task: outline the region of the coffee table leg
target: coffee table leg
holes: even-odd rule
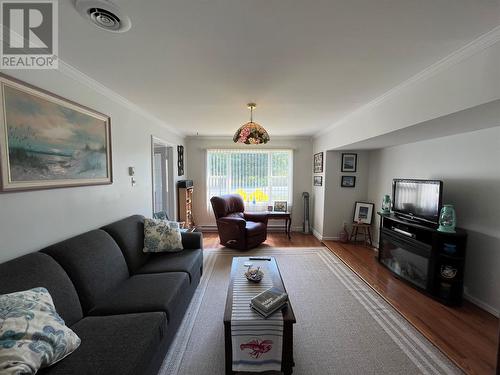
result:
[[[230,323],[224,323],[225,333],[225,374],[228,375],[233,375],[232,366],[232,345],[231,332]]]
[[[290,241],[291,238],[291,219],[290,217],[287,221],[288,225],[288,237]]]

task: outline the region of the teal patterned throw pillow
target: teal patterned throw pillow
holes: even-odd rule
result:
[[[40,368],[49,366],[59,361],[77,349],[81,342],[79,337],[70,329],[66,326],[62,318],[57,314],[51,297],[47,289],[41,287],[24,291],[0,295],[0,374],[5,375],[35,374]]]
[[[146,253],[167,252],[177,252],[183,250],[182,239],[178,223],[163,220],[151,219],[145,219],[144,224],[144,247],[143,251]]]

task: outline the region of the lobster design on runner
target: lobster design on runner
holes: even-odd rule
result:
[[[249,355],[254,358],[257,359],[263,354],[270,351],[272,348],[272,344],[273,344],[272,340],[264,340],[259,342],[259,340],[253,340],[245,344],[241,344],[240,346],[240,350],[243,351],[248,348],[250,351]]]

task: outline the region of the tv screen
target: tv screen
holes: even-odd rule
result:
[[[442,200],[442,181],[434,180],[398,179],[393,179],[393,211],[398,214],[403,215],[409,218],[420,220],[434,224],[438,223]]]

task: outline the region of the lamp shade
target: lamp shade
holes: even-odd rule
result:
[[[269,142],[270,138],[266,130],[260,125],[252,121],[246,123],[239,128],[234,135],[233,140],[235,143],[252,144],[265,144]]]

